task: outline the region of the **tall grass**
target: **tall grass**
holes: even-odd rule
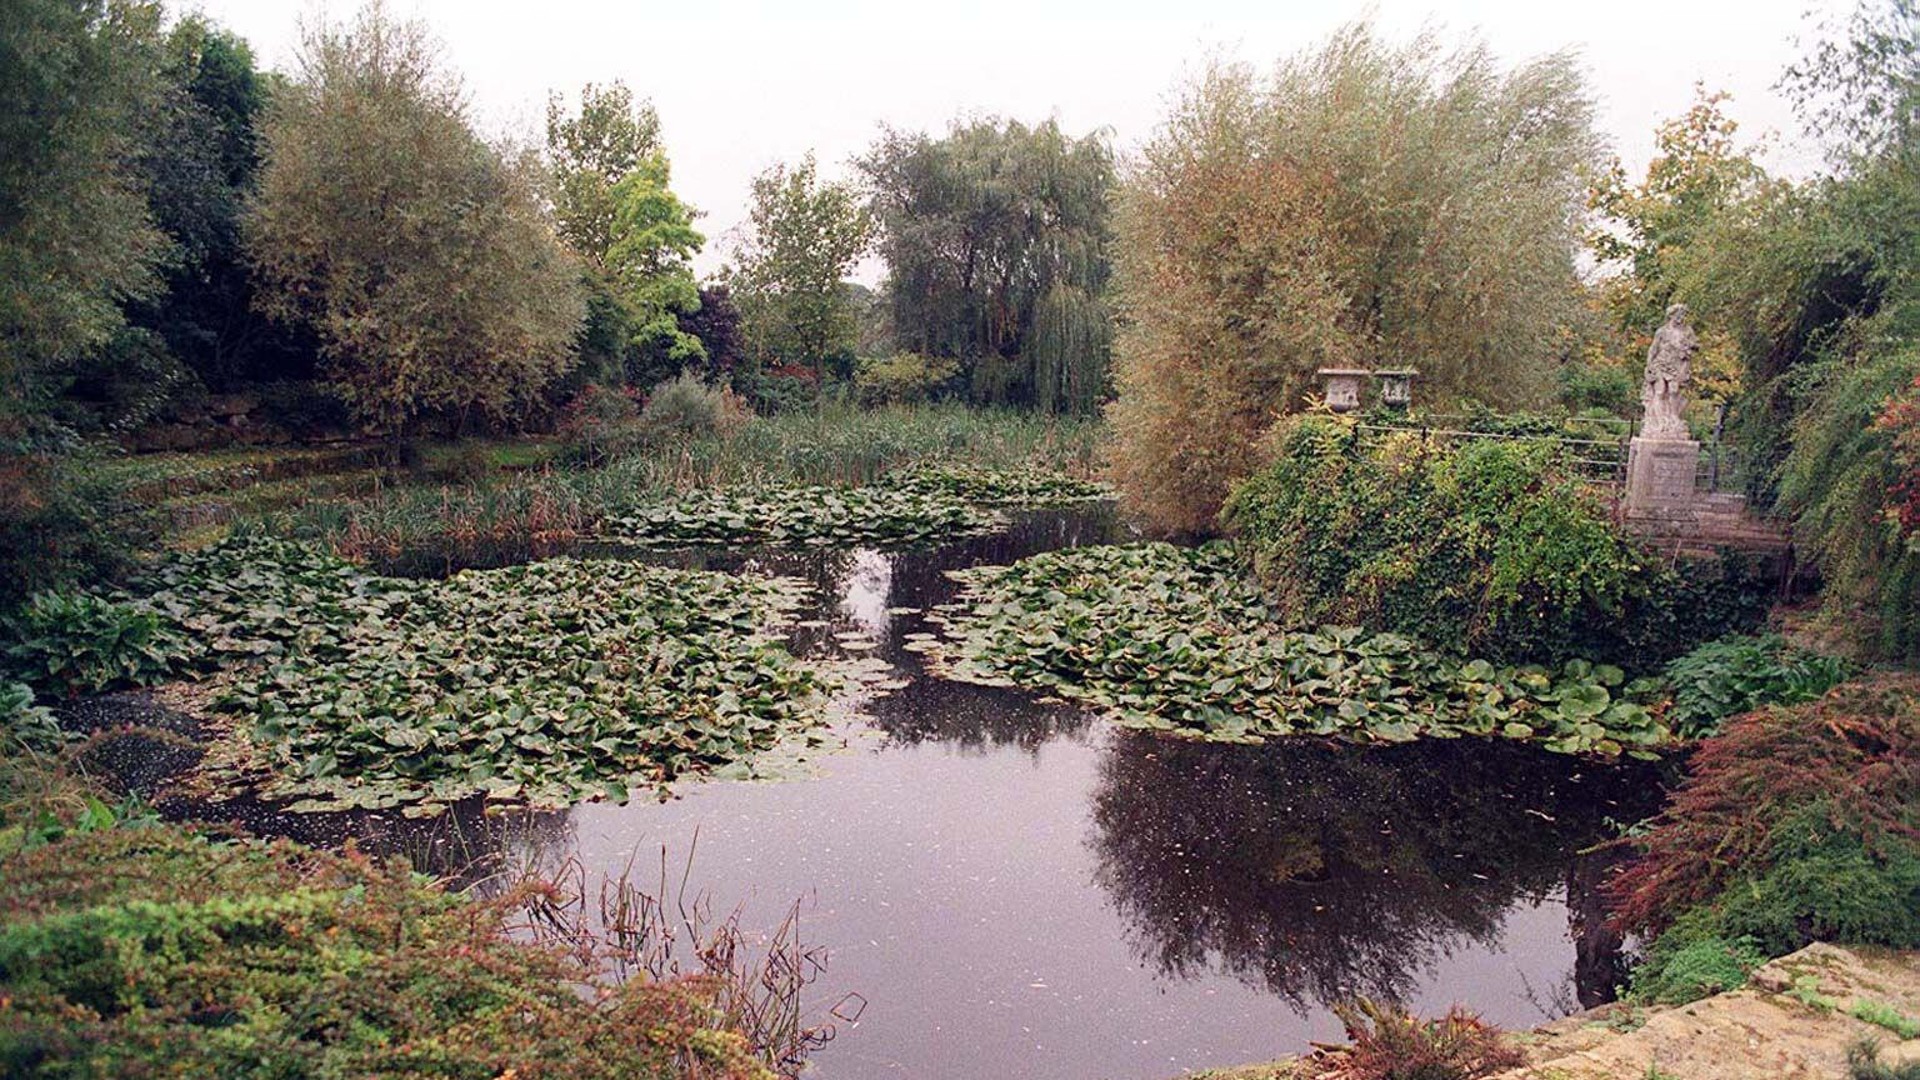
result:
[[[974,409],[952,405],[861,410],[839,405],[816,413],[757,418],[730,433],[706,435],[643,450],[596,468],[551,465],[538,470],[489,474],[467,482],[382,484],[373,491],[240,514],[233,528],[317,541],[356,558],[382,558],[425,547],[510,543],[536,552],[544,545],[583,537],[607,512],[671,493],[710,487],[810,484],[852,486],[871,482],[891,470],[923,463],[964,463],[993,468],[1035,465],[1085,477],[1092,473],[1101,428],[1096,421]]]

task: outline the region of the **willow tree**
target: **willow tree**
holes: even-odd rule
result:
[[[1316,49],[1285,60],[1267,80],[1242,66],[1215,66],[1181,89],[1172,111],[1122,185],[1116,242],[1117,300],[1124,328],[1116,343],[1115,476],[1131,502],[1167,530],[1206,530],[1226,490],[1253,467],[1257,443],[1278,414],[1304,406],[1318,366],[1417,366],[1425,398],[1525,405],[1550,390],[1561,332],[1578,314],[1575,258],[1582,235],[1585,187],[1599,154],[1589,99],[1572,57],[1562,52],[1505,71],[1482,44],[1449,51],[1431,34],[1396,47],[1355,23]]]
[[[1110,194],[1114,178],[1113,155],[1102,133],[1070,138],[1051,120],[1031,128],[1014,121],[981,120],[952,126],[945,138],[889,130],[859,163],[873,191],[871,203],[887,265],[895,336],[901,349],[962,360],[977,400],[1035,406],[1048,411],[1092,411],[1105,395],[1111,338],[1105,292],[1109,280]]]
[[[422,414],[510,419],[568,364],[583,312],[577,268],[557,239],[541,198],[543,177],[536,157],[491,146],[472,131],[459,83],[435,65],[433,49],[419,24],[392,21],[375,2],[346,28],[322,22],[307,32],[292,82],[274,96],[265,130],[265,164],[248,223],[261,304],[275,316],[311,327],[322,345],[323,372],[367,428],[400,435]]]

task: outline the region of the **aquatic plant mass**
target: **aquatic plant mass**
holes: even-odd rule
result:
[[[870,544],[901,546],[994,531],[1007,523],[997,509],[1027,509],[1107,498],[1110,493],[1101,485],[1056,473],[1036,470],[991,470],[967,467],[925,467],[892,474],[870,486],[849,488],[811,485],[702,489],[607,515],[599,531],[609,539],[644,545],[671,545],[759,543],[781,545]]]
[[[1530,741],[1557,752],[1650,755],[1673,738],[1649,707],[1660,695],[1659,683],[1627,679],[1618,668],[1572,660],[1553,670],[1538,666],[1502,667],[1432,651],[1406,636],[1351,628],[1281,631],[1258,588],[1247,582],[1231,549],[1219,543],[1195,549],[1155,543],[1073,549],[1041,554],[1007,566],[956,571],[963,593],[936,614],[944,632],[919,641],[943,674],[964,681],[1035,688],[1098,707],[1125,725],[1236,742],[1301,733],[1377,742],[1485,734]]]
[[[231,735],[209,755],[208,774],[217,784],[242,783],[271,798],[296,798],[296,811],[409,806],[421,810],[476,794],[553,806],[599,797],[626,799],[629,790],[705,770],[748,771],[744,760],[818,720],[828,677],[775,645],[773,636],[803,588],[785,579],[669,569],[622,561],[561,559],[422,582],[380,577],[296,543],[240,539],[169,561],[150,577],[148,594],[113,601],[133,617],[158,616],[167,645],[166,665],[134,681],[153,682],[172,672],[246,664],[223,679],[210,710],[234,717]]]

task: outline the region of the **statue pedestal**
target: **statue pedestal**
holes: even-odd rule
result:
[[[1630,443],[1626,485],[1626,505],[1628,510],[1689,504],[1695,500],[1695,481],[1701,445],[1695,440],[1634,437]]]

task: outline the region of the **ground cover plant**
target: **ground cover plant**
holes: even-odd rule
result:
[[[1702,645],[1667,665],[1666,678],[1675,693],[1669,721],[1678,733],[1691,738],[1712,734],[1726,718],[1769,704],[1793,704],[1815,699],[1852,674],[1852,666],[1840,658],[1792,646],[1777,635],[1757,636],[1735,635]]]
[[[577,992],[596,973],[567,951],[515,939],[505,932],[513,913],[510,901],[484,902],[449,894],[396,862],[383,864],[350,851],[336,856],[283,842],[221,841],[174,827],[123,827],[81,832],[0,856],[0,1072],[20,1077],[430,1075],[452,1077],[770,1077],[747,1038],[721,1023],[708,980],[627,981],[590,996]]]
[[[1583,477],[1570,450],[1551,439],[1436,440],[1413,431],[1369,435],[1347,419],[1311,415],[1287,422],[1275,435],[1271,464],[1235,490],[1223,515],[1275,600],[1278,615],[1290,625],[1350,623],[1410,634],[1443,647],[1515,662],[1580,656],[1640,666],[1670,658],[1702,637],[1747,628],[1765,611],[1765,594],[1711,576],[1683,577],[1615,525],[1607,494]]]
[[[1687,777],[1658,816],[1620,842],[1638,855],[1609,885],[1614,923],[1651,941],[1644,962],[1634,973],[1635,989],[1665,990],[1699,982],[1686,974],[1734,956],[1748,968],[1755,957],[1781,956],[1814,940],[1920,948],[1920,678],[1884,673],[1841,684],[1813,702],[1765,708],[1734,718],[1694,753]]]
[[[1261,589],[1246,580],[1234,551],[1220,543],[1197,549],[1148,544],[1075,549],[1044,554],[1007,566],[956,571],[964,589],[956,602],[939,610],[943,635],[923,642],[946,675],[963,680],[1027,686],[1098,706],[1126,725],[1235,741],[1303,733],[1391,743],[1423,736],[1493,735],[1534,741],[1554,751],[1649,754],[1672,737],[1646,705],[1659,695],[1657,683],[1627,680],[1620,669],[1571,660],[1558,668],[1500,666],[1438,652],[1402,635],[1342,627],[1283,632]]]
[[[771,633],[797,598],[795,582],[671,569],[626,562],[557,560],[424,582],[384,578],[289,541],[236,540],[164,563],[144,581],[145,592],[87,601],[156,625],[169,643],[157,666],[137,669],[109,655],[86,690],[149,682],[196,671],[229,668],[209,709],[230,719],[231,738],[213,751],[207,769],[216,780],[245,783],[303,810],[405,805],[418,813],[475,794],[557,805],[597,797],[626,798],[630,788],[714,768],[744,769],[743,759],[812,723],[824,678],[771,642]],[[71,686],[65,668],[39,679],[44,685]],[[61,655],[57,638],[48,638],[33,655]]]

